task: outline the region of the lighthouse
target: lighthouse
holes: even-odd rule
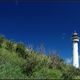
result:
[[[73,46],[73,65],[75,68],[79,68],[79,57],[78,48],[79,38],[77,33],[75,31],[72,36]]]

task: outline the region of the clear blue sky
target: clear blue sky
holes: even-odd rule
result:
[[[12,1],[1,2],[0,0],[0,33],[4,35],[9,39],[14,39],[16,41],[22,41],[27,44],[28,43],[34,45],[35,48],[37,48],[39,47],[41,42],[44,42],[46,50],[46,52],[47,52],[51,50],[55,50],[59,52],[59,55],[65,59],[65,58],[69,58],[72,57],[72,42],[71,37],[74,30],[76,30],[79,34],[80,36],[80,2],[69,2],[65,1],[60,2],[56,1],[55,2],[51,1],[33,1],[33,2],[29,0],[11,0]]]

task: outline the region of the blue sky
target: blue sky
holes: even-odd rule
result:
[[[47,54],[50,50],[53,51],[58,51],[60,56],[64,59],[73,57],[72,56],[72,42],[71,38],[73,31],[76,30],[80,36],[80,2],[68,2],[64,1],[60,2],[56,1],[55,2],[51,1],[33,1],[17,0],[12,0],[14,1],[5,2],[1,2],[0,5],[0,33],[4,35],[9,39],[14,39],[16,41],[21,41],[25,43],[26,44],[32,44],[36,50],[37,49],[38,49],[41,43],[43,42],[45,46]],[[80,50],[79,51],[80,53]]]

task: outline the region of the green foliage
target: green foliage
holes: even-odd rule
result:
[[[21,71],[21,68],[18,66],[11,65],[11,64],[7,62],[7,63],[0,65],[0,79],[23,79],[28,77],[24,75],[23,75]]]
[[[74,79],[80,79],[80,69],[77,69],[72,66],[69,66],[68,70],[63,72],[63,75],[62,76],[64,80],[66,79],[68,80],[71,79],[69,80]]]
[[[56,54],[52,54],[50,55],[51,61],[51,63],[49,65],[50,68],[58,68],[59,69],[60,68],[61,70],[61,65],[65,64],[64,63],[63,59],[62,59]]]
[[[9,40],[10,41],[6,40],[6,47],[5,48],[10,51],[14,50],[13,49],[13,45],[14,43],[13,42]]]
[[[26,48],[24,44],[22,43],[18,43],[16,47],[16,51],[18,54],[20,56],[24,58],[26,58],[27,54],[26,53]]]
[[[5,37],[4,36],[0,35],[0,46],[1,48],[3,43],[5,39]]]
[[[25,60],[21,58],[18,57],[17,54],[13,53],[11,53],[8,51],[2,48],[1,50],[0,48],[0,79],[23,79],[28,77],[26,76],[23,74],[22,75],[22,71],[21,67],[25,62]]]
[[[17,43],[13,41],[5,39],[3,36],[0,36],[0,79],[44,79],[48,80],[49,79],[64,79],[62,80],[80,79],[80,69],[77,69],[73,67],[70,65],[65,64],[63,59],[59,58],[61,57],[57,55],[52,53],[50,56],[46,56],[45,54],[40,54],[35,51],[29,49],[22,43]]]
[[[33,53],[30,54],[27,60],[27,64],[25,65],[26,69],[25,71],[27,72],[25,73],[31,74],[39,69],[43,68],[44,67],[48,67],[49,61],[48,57],[43,55],[38,54],[33,52]],[[30,72],[31,73],[29,73],[29,72]]]
[[[62,74],[60,70],[56,69],[50,69],[46,67],[44,67],[40,69],[39,70],[34,72],[32,78],[41,79],[48,79],[46,80],[53,79],[61,79]]]
[[[1,50],[0,48],[0,62],[2,63],[7,62],[11,63],[12,64],[20,66],[24,64],[26,61],[25,59],[24,61],[24,59],[20,57],[16,54],[14,52],[10,52],[7,50],[2,48]],[[3,62],[3,61],[4,61],[5,62]]]

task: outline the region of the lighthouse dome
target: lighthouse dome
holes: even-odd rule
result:
[[[73,35],[76,36],[78,35],[77,32],[74,32]]]

